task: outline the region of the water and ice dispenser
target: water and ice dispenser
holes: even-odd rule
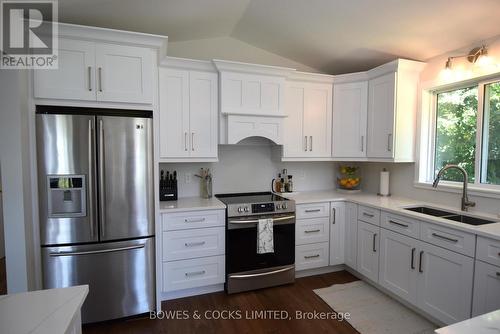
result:
[[[65,218],[82,217],[86,216],[86,188],[85,175],[47,175],[48,187],[48,218]]]

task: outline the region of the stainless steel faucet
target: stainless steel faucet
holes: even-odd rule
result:
[[[461,210],[464,211],[468,211],[469,206],[470,207],[474,207],[476,203],[468,200],[468,175],[465,169],[457,165],[453,165],[449,164],[443,167],[438,173],[434,181],[432,186],[436,189],[441,178],[445,171],[452,168],[457,169],[463,174],[463,187],[461,203]]]

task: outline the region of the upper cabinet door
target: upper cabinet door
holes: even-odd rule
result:
[[[305,102],[305,88],[303,84],[294,82],[287,83],[285,94],[285,110],[287,117],[285,117],[283,155],[285,157],[301,157],[305,156],[308,149],[305,136],[303,132],[303,122]]]
[[[217,128],[218,112],[217,73],[190,71],[189,76],[189,105],[190,109],[189,113],[190,125],[190,132],[189,136],[190,144],[190,156],[195,157],[213,158],[217,156],[218,133]]]
[[[161,158],[171,158],[188,157],[190,153],[189,142],[189,71],[160,68],[159,73],[159,138],[160,142],[159,146]]]
[[[304,156],[317,157],[331,157],[332,113],[332,84],[320,84],[312,83],[307,85],[305,98],[304,123],[304,131],[303,135],[307,137],[307,154]]]
[[[123,46],[111,44],[96,44],[96,70],[97,100],[109,102],[140,103],[149,104],[153,103],[153,54],[150,49],[130,46]]]
[[[95,43],[75,40],[60,39],[59,44],[59,65],[58,69],[52,70],[34,70],[34,97],[39,98],[63,99],[80,100],[88,100],[95,101],[96,97],[95,75]]]
[[[368,136],[367,140],[368,151],[367,153],[369,158],[394,158],[394,121],[395,111],[396,89],[396,73],[394,72],[376,78],[369,81],[368,108]]]
[[[340,158],[355,158],[366,157],[366,144],[368,92],[368,81],[351,83],[335,84],[333,90],[333,134],[332,147],[333,157]]]

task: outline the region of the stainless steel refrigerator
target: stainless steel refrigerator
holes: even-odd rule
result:
[[[37,106],[36,123],[38,165],[39,208],[44,288],[65,287],[89,283],[89,294],[82,308],[82,321],[86,323],[114,319],[147,312],[155,309],[155,288],[153,182],[152,129],[151,111],[125,111]]]

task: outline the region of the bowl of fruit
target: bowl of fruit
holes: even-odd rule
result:
[[[339,174],[337,178],[338,189],[346,190],[350,191],[359,190],[360,184],[360,178],[358,174],[359,170],[359,167],[353,166],[339,166]]]

